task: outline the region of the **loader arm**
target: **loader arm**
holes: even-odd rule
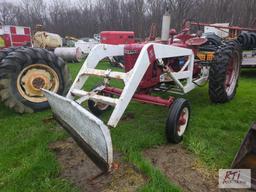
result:
[[[93,48],[85,61],[76,77],[74,82],[71,87],[67,95],[67,98],[72,99],[73,99],[73,97],[71,93],[72,90],[77,89],[81,89],[85,83],[88,78],[88,75],[83,75],[87,70],[88,69],[95,69],[99,62],[105,58],[108,57],[119,56],[123,56],[124,54],[124,45],[114,45],[100,44],[98,45],[97,45]]]
[[[106,57],[124,55],[124,45],[99,45],[94,48],[83,65],[68,93],[67,98],[74,99],[74,96],[78,96],[82,98],[78,101],[81,103],[89,99],[103,102],[111,105],[115,107],[111,115],[107,125],[111,127],[116,127],[125,110],[130,102],[150,64],[155,62],[158,59],[160,63],[162,59],[174,57],[188,56],[189,58],[185,65],[179,72],[175,72],[171,73],[172,78],[180,88],[183,94],[188,92],[197,86],[192,81],[194,62],[194,55],[191,49],[182,48],[173,46],[154,43],[149,43],[144,45],[136,62],[132,70],[126,73],[118,72],[113,72],[109,70],[104,71],[95,69],[100,60]],[[118,79],[123,81],[125,85],[121,95],[120,95],[119,99],[108,99],[102,96],[99,101],[99,97],[88,92],[81,90],[90,75],[98,76],[108,78]],[[187,79],[187,85],[182,85],[180,79]],[[204,76],[204,78],[197,80],[199,85],[206,80]]]

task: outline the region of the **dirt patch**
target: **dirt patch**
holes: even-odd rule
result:
[[[143,155],[148,159],[150,159],[153,165],[157,167],[173,182],[180,186],[185,191],[193,192],[198,191],[203,192],[214,191],[218,191],[218,178],[216,173],[210,173],[207,169],[202,166],[194,155],[186,150],[180,145],[168,145],[164,146],[161,146],[157,148],[146,150]]]
[[[151,161],[153,165],[161,170],[170,180],[170,181],[175,183],[181,187],[182,191],[187,192],[214,192],[218,191],[225,192],[246,192],[252,190],[244,189],[218,189],[218,172],[210,171],[205,167],[200,162],[196,156],[182,147],[182,145],[166,145],[144,151],[144,156]]]
[[[126,162],[122,161],[121,154],[115,153],[114,157],[116,164],[117,169],[111,173],[100,176],[96,178],[94,178],[102,172],[94,164],[77,145],[70,137],[68,139],[50,144],[49,148],[54,151],[61,166],[61,170],[60,177],[68,180],[82,191],[90,192],[101,191],[108,192],[121,191],[132,192],[142,186],[146,183],[146,177],[141,174],[134,166]]]

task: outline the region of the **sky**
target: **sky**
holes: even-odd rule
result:
[[[1,2],[19,3],[20,2],[20,0],[0,0],[0,4]],[[78,0],[64,0],[64,1],[70,2],[71,1],[71,2],[74,2]],[[49,3],[55,0],[44,0],[45,2]],[[27,0],[27,1],[31,1],[31,0]],[[32,0],[33,1],[33,0]]]

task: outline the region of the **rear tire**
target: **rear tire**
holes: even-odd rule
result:
[[[238,40],[241,45],[243,50],[251,50],[255,48],[256,48],[256,33],[252,32],[243,32],[239,35]]]
[[[41,92],[40,88],[44,88],[48,90],[52,91],[58,94],[62,95],[66,94],[71,83],[71,78],[67,66],[61,58],[57,57],[54,53],[50,52],[45,49],[35,48],[20,48],[8,54],[5,58],[0,64],[0,98],[3,103],[9,108],[14,110],[19,113],[32,112],[40,111],[49,107],[48,101]]]
[[[219,46],[223,45],[221,38],[216,35],[213,33],[208,33],[210,34],[206,34],[206,37],[208,41],[204,44],[199,47],[199,50],[202,51],[215,51],[217,50]]]
[[[12,47],[8,48],[5,48],[1,50],[0,51],[0,62],[11,52],[15,51],[18,47]]]
[[[229,101],[233,99],[236,93],[236,89],[237,89],[242,59],[241,46],[240,48],[239,42],[235,41],[231,41],[222,46],[216,51],[213,63],[212,64],[210,69],[209,80],[209,94],[210,100],[214,103],[224,103]]]
[[[166,135],[168,142],[174,143],[177,144],[181,142],[183,138],[183,136],[188,126],[189,121],[190,117],[190,104],[187,100],[182,98],[179,98],[174,101],[169,110],[168,117],[166,123]]]

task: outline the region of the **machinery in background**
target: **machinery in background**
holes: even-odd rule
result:
[[[31,31],[30,27],[19,26],[7,25],[1,25],[0,23],[0,49],[12,47],[25,46],[31,46],[32,44],[32,40]]]
[[[50,33],[44,30],[43,26],[39,24],[37,24],[35,28],[35,32],[33,36],[32,35],[33,47],[38,48],[45,48],[49,50],[53,50],[58,47],[62,47],[63,43],[61,36],[55,33]]]
[[[67,62],[81,62],[86,56],[80,47],[58,47],[54,49],[54,54],[60,57],[66,61]]]
[[[197,26],[204,27],[204,33],[207,34],[213,34],[217,36],[216,38],[215,36],[215,42],[220,45],[222,40],[230,40],[238,38],[238,39],[242,46],[243,52],[243,56],[242,67],[256,67],[256,29],[250,28],[244,28],[236,26],[230,26],[229,23],[217,23],[213,24],[201,23],[191,22],[192,25]]]
[[[53,50],[58,47],[62,47],[62,43],[63,44],[61,36],[57,34],[51,33],[44,31],[37,31],[33,36],[33,47],[40,48],[44,48],[48,49]]]
[[[82,38],[80,39],[79,39],[76,41],[74,46],[77,48],[80,48],[85,58],[95,46],[100,43],[97,39],[91,38]]]
[[[100,43],[105,44],[115,45],[126,44],[130,44],[135,43],[135,33],[132,31],[104,31],[100,32]]]
[[[3,25],[0,29],[0,46],[1,44],[0,53],[0,101],[7,107],[14,110],[19,113],[31,113],[36,111],[40,111],[49,107],[48,101],[40,89],[43,88],[65,96],[71,83],[71,78],[67,66],[63,60],[52,52],[53,49],[62,45],[62,41],[60,36],[42,31],[37,31],[33,38],[31,35],[31,29],[28,27]],[[41,27],[37,25],[38,29]]]
[[[37,25],[35,34],[32,36],[30,27],[4,25],[0,25],[0,100],[9,108],[14,110],[19,113],[29,113],[37,111],[40,111],[49,107],[47,100],[40,89],[42,88],[62,95],[66,94],[71,83],[71,78],[66,63],[62,60],[64,59],[69,62],[79,62],[84,56],[80,46],[74,47],[62,47],[63,43],[62,38],[57,34],[45,32],[42,25]],[[91,44],[87,50],[83,50],[89,54],[90,51],[98,42],[89,42]],[[99,39],[99,36],[95,35],[95,38]]]

